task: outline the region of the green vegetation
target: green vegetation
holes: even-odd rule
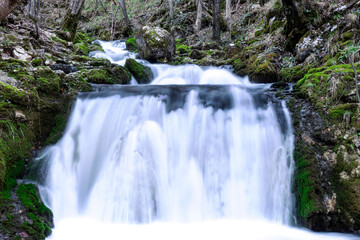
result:
[[[295,176],[295,181],[297,192],[298,213],[301,218],[305,220],[315,213],[321,211],[321,202],[323,198],[319,182],[317,170],[317,161],[314,152],[308,144],[308,143],[303,142],[297,145],[294,152],[294,158],[296,167]]]
[[[14,123],[10,121],[6,120],[0,120],[0,167],[0,188],[11,189],[16,185],[16,179],[22,177],[24,173],[25,169],[25,159],[28,159],[30,156],[30,149],[32,145],[32,141],[33,137],[24,124]]]
[[[130,51],[134,52],[138,50],[136,42],[136,39],[134,38],[130,38],[125,42],[126,46],[126,49]]]
[[[139,83],[141,84],[148,83],[152,80],[153,76],[153,75],[150,68],[142,65],[135,60],[130,58],[126,60],[125,66],[138,82]]]

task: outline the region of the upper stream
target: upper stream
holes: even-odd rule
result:
[[[292,190],[292,177],[294,169],[293,152],[294,142],[290,114],[284,103],[266,94],[269,85],[252,85],[247,78],[239,78],[225,68],[202,68],[195,65],[173,66],[162,64],[150,64],[142,60],[138,60],[152,69],[155,79],[148,85],[138,85],[133,78],[132,85],[94,86],[94,92],[80,94],[74,106],[63,138],[55,145],[48,147],[41,157],[47,159],[49,167],[45,182],[41,189],[42,198],[54,212],[55,228],[50,239],[62,240],[75,239],[279,239],[357,239],[350,235],[315,233],[305,229],[295,228],[294,197]],[[117,64],[124,65],[126,58],[137,56],[125,50],[125,43],[118,42],[100,42],[106,53],[92,52],[92,56],[106,58]]]

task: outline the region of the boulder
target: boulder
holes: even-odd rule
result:
[[[134,38],[129,38],[125,43],[126,45],[126,49],[129,51],[133,52],[137,50],[136,39]]]
[[[172,35],[167,31],[158,27],[154,27],[144,26],[139,32],[136,38],[136,45],[137,43],[139,53],[142,58],[151,62],[162,62],[172,60],[175,55],[176,50],[175,41]]]
[[[143,84],[149,83],[153,78],[153,74],[150,68],[146,66],[144,66],[136,61],[136,60],[130,58],[126,60],[125,66],[134,77],[137,81],[138,83]]]
[[[50,68],[55,71],[56,70],[60,70],[64,72],[66,74],[67,74],[78,71],[78,68],[69,64],[53,64],[55,65],[51,65]]]

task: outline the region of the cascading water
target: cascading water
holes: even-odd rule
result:
[[[337,239],[351,238],[344,235],[321,235],[289,227],[293,220],[293,197],[291,192],[293,165],[293,138],[290,116],[284,104],[276,101],[270,101],[263,92],[267,85],[253,85],[223,69],[205,69],[192,65],[184,66],[150,65],[156,77],[151,85],[102,87],[96,92],[81,94],[75,104],[63,139],[43,153],[49,162],[49,169],[45,185],[40,189],[43,198],[54,212],[56,228],[51,239],[138,239],[142,238],[173,239],[195,238],[226,239]],[[104,57],[119,64],[124,64],[124,57],[135,57],[124,50],[123,43],[100,42],[107,53],[92,53],[97,57]]]

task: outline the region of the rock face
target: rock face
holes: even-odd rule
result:
[[[39,195],[38,187],[32,184],[22,184],[16,187],[16,191],[12,191],[5,193],[3,192],[0,196],[1,203],[0,206],[1,213],[6,212],[6,214],[0,214],[0,227],[3,231],[0,231],[0,239],[44,239],[51,234],[52,230],[50,229],[54,227],[53,220],[53,215],[50,209],[47,208],[42,201]]]
[[[143,84],[149,83],[153,78],[153,76],[152,72],[150,68],[146,66],[144,66],[136,61],[136,60],[130,58],[126,60],[125,66],[134,77],[137,81],[138,83]]]
[[[354,128],[347,129],[333,126],[326,118],[317,112],[314,107],[309,101],[295,97],[289,101],[289,106],[292,113],[295,139],[294,162],[295,160],[296,170],[294,174],[295,193],[297,202],[297,213],[299,222],[304,226],[316,231],[358,232],[360,228],[360,203],[358,199],[360,198],[359,184],[357,172],[360,166],[359,161],[357,143],[359,139]],[[352,142],[354,147],[345,147],[347,142]]]
[[[172,60],[175,54],[176,50],[175,42],[173,36],[167,31],[158,27],[154,27],[144,26],[139,32],[136,38],[136,43],[138,47],[139,53],[142,58],[151,62],[164,62]]]

